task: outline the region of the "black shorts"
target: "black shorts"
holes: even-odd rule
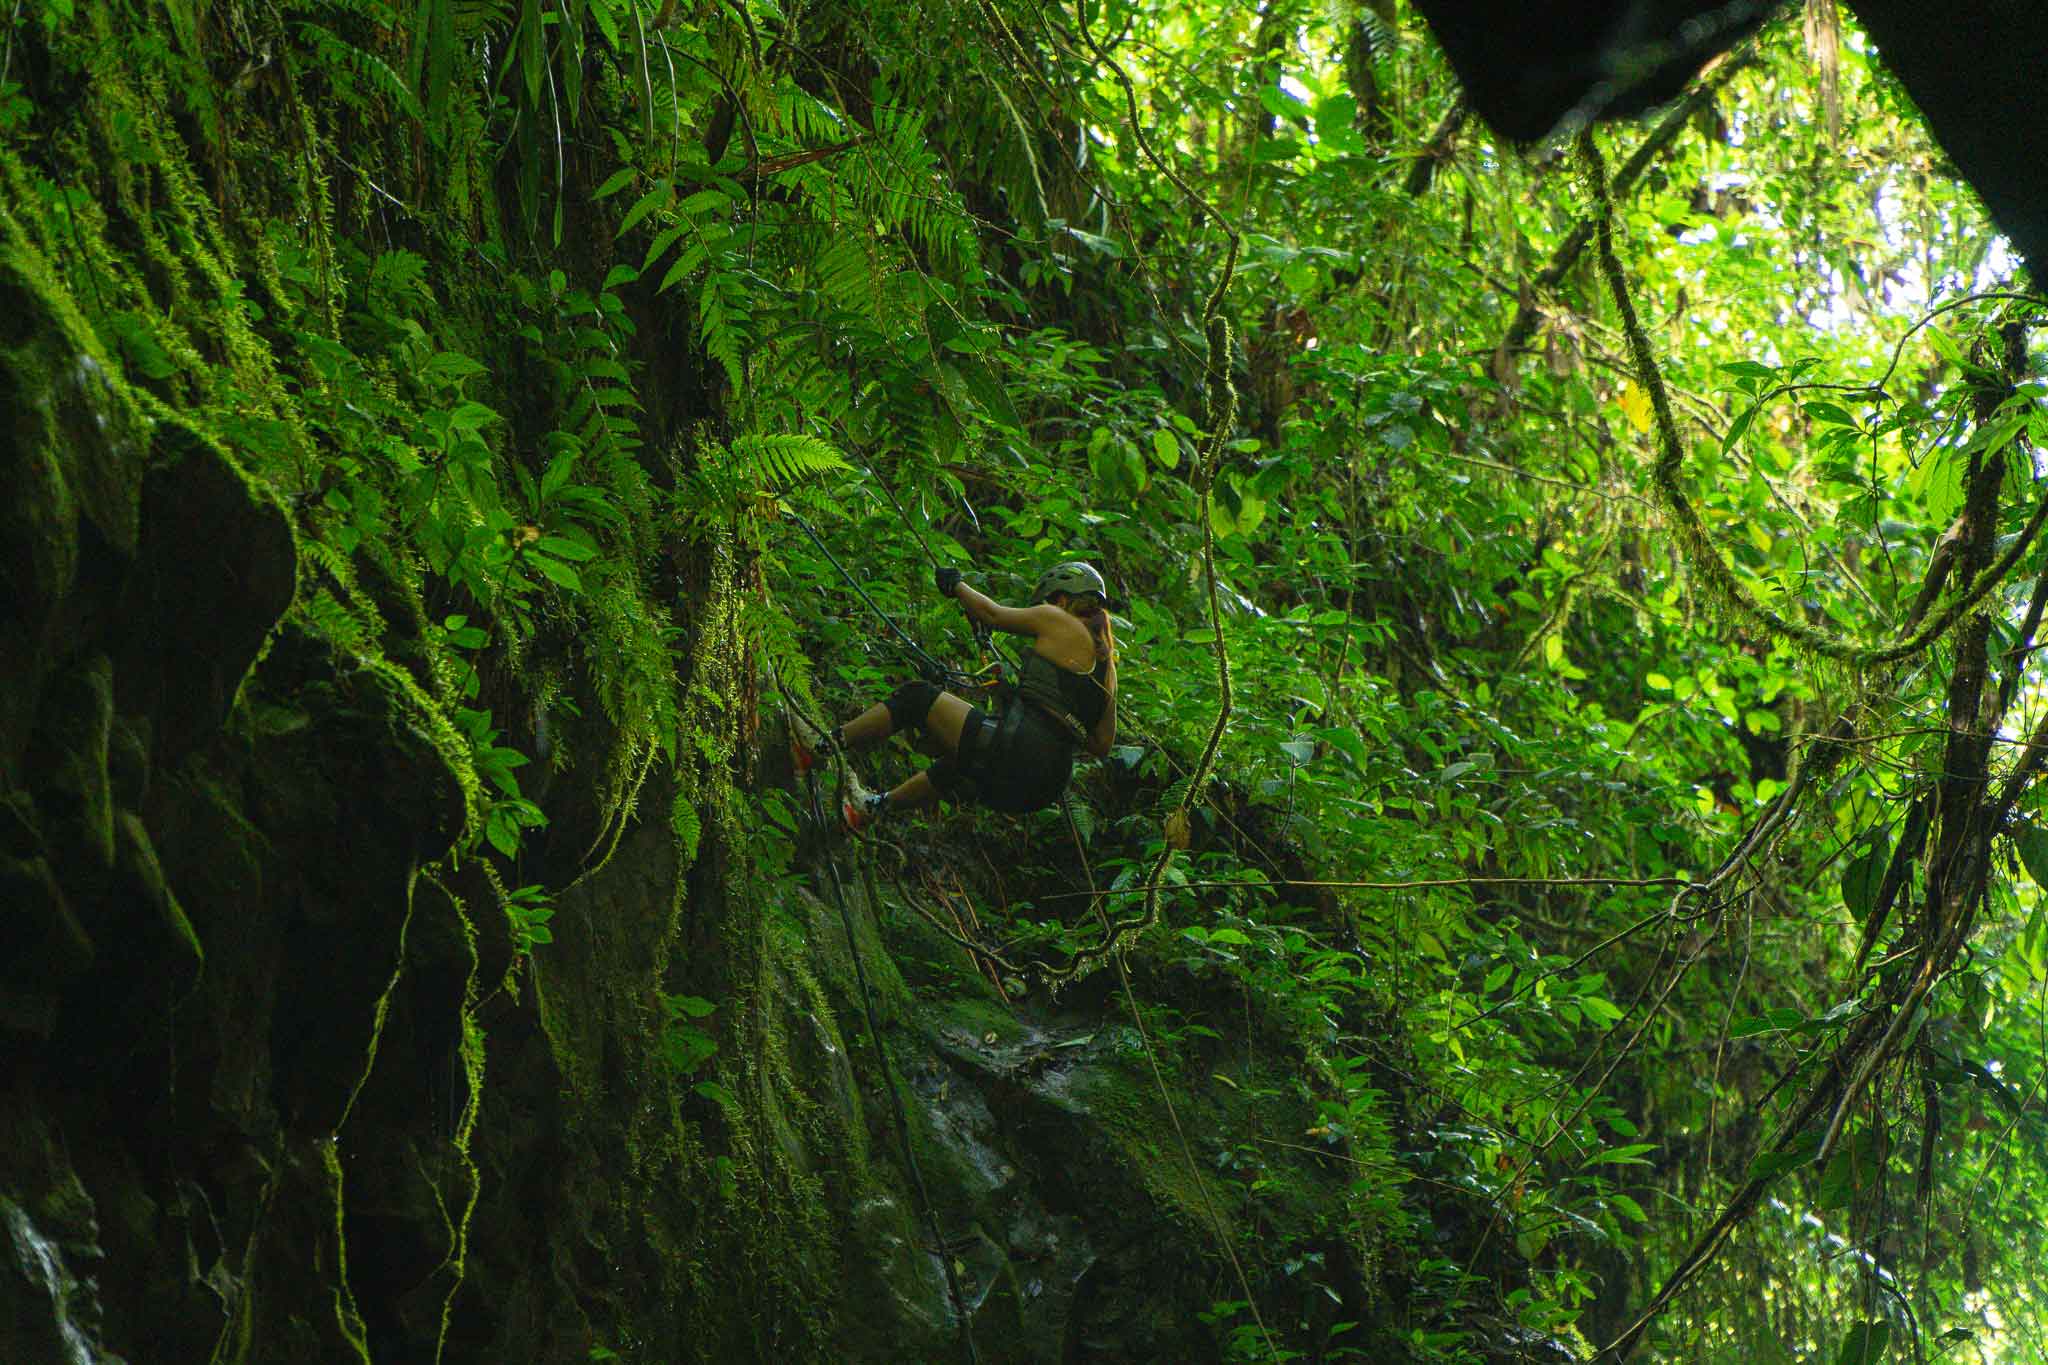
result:
[[[934,762],[927,771],[935,787],[949,800],[974,800],[991,809],[1008,813],[1023,813],[1047,807],[1060,799],[1070,780],[1077,751],[1072,740],[1036,708],[1021,701],[1011,701],[999,718],[971,705],[963,727],[959,754]]]

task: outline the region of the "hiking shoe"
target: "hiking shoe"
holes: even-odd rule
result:
[[[856,781],[851,781],[841,796],[842,820],[847,831],[860,836],[880,821],[886,812],[888,798],[886,793],[873,793],[866,790]]]
[[[832,736],[821,731],[794,709],[789,714],[790,743],[792,762],[797,776],[805,777],[824,760],[837,751],[837,745]]]

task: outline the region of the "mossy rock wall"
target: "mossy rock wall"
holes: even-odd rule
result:
[[[613,289],[610,220],[511,271],[504,233],[537,229],[488,166],[420,167],[418,130],[355,103],[327,110],[275,65],[230,48],[236,26],[164,36],[122,7],[88,5],[8,49],[37,87],[32,116],[0,103],[0,1084],[0,1362],[896,1362],[966,1358],[949,1265],[983,1361],[1220,1361],[1233,1325],[1204,1315],[1246,1295],[1308,1340],[1380,1303],[1386,1277],[1341,1152],[1303,1147],[1325,1076],[1291,1027],[1248,1000],[1229,1056],[1197,1038],[1142,1037],[1136,1012],[1210,988],[1155,957],[1135,962],[1135,1006],[1101,973],[1058,1002],[990,982],[906,897],[853,874],[856,859],[761,833],[764,656],[801,666],[795,622],[768,616],[755,524],[687,502],[693,460],[732,421],[688,291]],[[573,469],[593,533],[542,570],[539,500],[564,429],[619,435],[620,390],[572,423],[570,393],[631,364],[659,424]],[[445,200],[410,209],[357,164],[395,146]],[[167,71],[197,83],[208,117],[168,117]],[[1368,1323],[1347,1341],[1377,1360],[1406,1357]],[[618,73],[589,93],[631,111]],[[843,921],[827,856],[849,877]]]
[[[849,884],[849,915],[939,1233],[915,1193],[821,850],[763,883],[728,876],[740,832],[720,823],[714,784],[694,861],[665,821],[631,819],[608,859],[559,894],[552,940],[517,969],[499,884],[482,860],[454,855],[474,812],[475,777],[437,729],[421,679],[383,659],[338,648],[297,614],[302,558],[287,511],[198,429],[137,403],[17,238],[3,276],[12,320],[0,376],[13,398],[1,470],[11,518],[0,647],[16,680],[0,723],[6,817],[0,1198],[13,1254],[0,1275],[8,1360],[415,1361],[745,1360],[887,1361],[961,1358],[960,1325],[939,1257],[952,1260],[983,1360],[1025,1361],[1220,1359],[1207,1307],[1236,1296],[1223,1241],[1251,1257],[1259,1296],[1301,1315],[1324,1311],[1256,1257],[1260,1247],[1298,1242],[1348,1198],[1341,1168],[1312,1156],[1285,1160],[1259,1200],[1217,1172],[1218,1133],[1292,1138],[1310,1123],[1304,1059],[1284,1046],[1233,1084],[1213,1081],[1198,1050],[1168,1051],[1166,1091],[1194,1146],[1183,1152],[1129,1015],[1114,995],[1011,1005],[909,906]],[[688,1073],[672,1063],[670,1000],[715,1001],[716,1058]],[[549,795],[566,825],[602,805],[597,773],[565,771]],[[1359,1282],[1356,1246],[1337,1244],[1333,1273]],[[574,737],[585,752],[607,747],[595,721]]]

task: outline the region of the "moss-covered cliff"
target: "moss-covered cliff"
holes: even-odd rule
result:
[[[883,844],[884,878],[853,882],[849,911],[931,1208],[916,1194],[819,846],[798,836],[759,698],[769,660],[802,696],[809,648],[846,649],[845,623],[781,607],[761,564],[775,490],[845,461],[813,438],[761,437],[763,411],[842,402],[806,354],[770,337],[810,317],[862,376],[844,419],[885,443],[894,422],[958,451],[972,410],[1008,407],[953,296],[976,245],[917,125],[855,100],[896,162],[797,175],[833,85],[754,71],[741,92],[709,65],[742,51],[746,31],[721,19],[598,4],[571,12],[313,3],[279,8],[40,5],[10,36],[0,110],[0,1126],[0,1357],[10,1361],[939,1360],[965,1355],[949,1262],[982,1360],[1212,1360],[1250,1340],[1235,1252],[1265,1313],[1306,1343],[1386,1325],[1380,1211],[1341,1145],[1301,1143],[1337,1081],[1300,1024],[1245,996],[1241,1037],[1172,1028],[1178,996],[1219,987],[1144,959],[1128,1002],[1100,973],[1058,1000],[966,953],[893,866],[948,869],[953,896],[990,906],[1010,893],[971,850],[1002,827],[955,824]],[[739,184],[719,156],[736,112],[756,163],[784,150],[797,190]],[[1053,823],[1016,834],[1042,890],[1085,886]],[[689,125],[695,142],[634,144],[622,169],[535,121],[598,137]],[[874,56],[825,15],[826,46],[855,65]],[[660,238],[644,253],[612,242],[644,219]]]

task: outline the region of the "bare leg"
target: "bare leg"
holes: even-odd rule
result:
[[[963,729],[970,712],[969,704],[949,692],[942,692],[932,706],[924,721],[925,732],[941,745],[945,754],[958,754]]]
[[[890,714],[885,704],[876,703],[842,726],[840,732],[843,740],[850,748],[878,742],[889,737],[893,730]]]
[[[940,693],[921,721],[917,745],[921,751],[939,757],[957,753],[970,708],[965,701],[949,693]],[[850,747],[878,742],[892,734],[895,727],[886,705],[875,704],[841,727],[841,738]],[[892,789],[883,800],[887,810],[916,810],[937,803],[941,795],[926,771],[921,771]]]
[[[922,748],[928,752],[936,750],[939,755],[952,755],[958,751],[964,725],[970,713],[968,704],[950,693],[941,693],[925,718]],[[926,769],[901,783],[888,794],[888,805],[893,810],[916,809],[934,804],[941,798]]]
[[[940,794],[925,771],[921,771],[889,791],[887,799],[889,807],[893,810],[910,810],[932,805],[938,801]]]
[[[922,729],[941,745],[943,753],[957,753],[963,727],[969,712],[968,704],[950,693],[940,693],[923,720]],[[893,734],[893,723],[887,707],[877,702],[841,727],[841,737],[850,748],[879,742]]]

